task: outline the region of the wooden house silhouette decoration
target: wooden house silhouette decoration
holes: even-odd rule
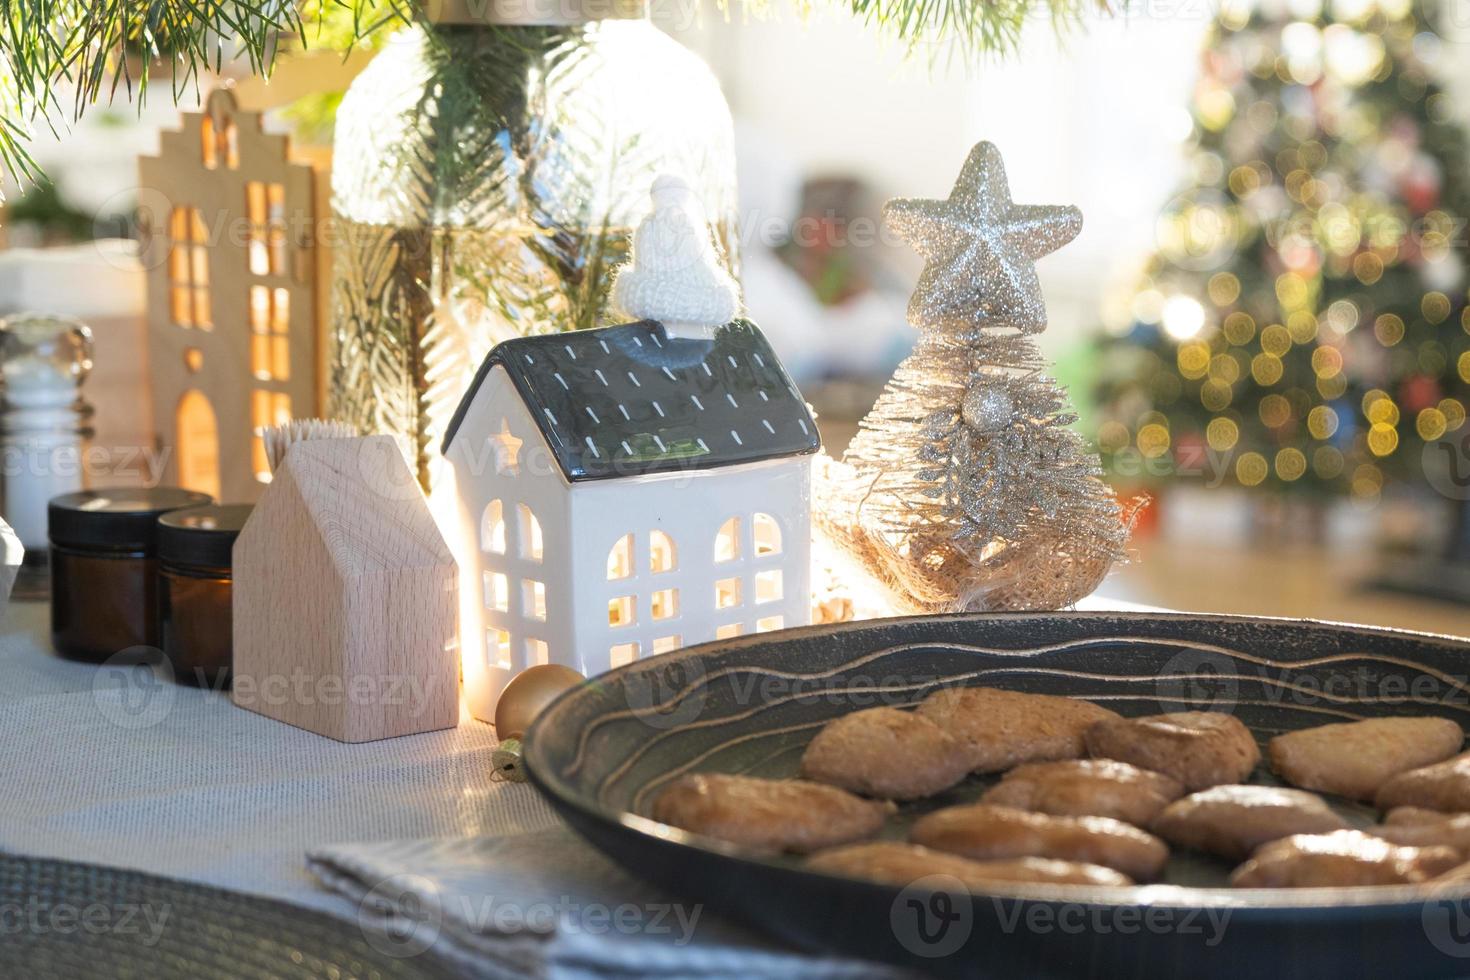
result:
[[[458,568],[413,474],[392,436],[310,439],[291,445],[238,537],[233,550],[233,699],[236,705],[340,741],[359,742],[454,727],[459,714]]]
[[[810,617],[810,459],[821,446],[814,420],[762,333],[749,321],[733,320],[705,339],[674,338],[659,322],[647,320],[619,326],[505,341],[489,353],[450,423],[443,449],[451,470],[459,536],[461,642],[466,700],[475,716],[490,721],[501,690],[523,668],[551,661],[589,675],[689,644],[806,624]]]
[[[161,133],[159,156],[140,159],[140,219],[148,284],[148,340],[154,424],[165,463],[164,480],[235,502],[254,502],[270,476],[261,436],[265,427],[317,414],[320,395],[318,344],[323,315],[326,249],[317,247],[316,222],[322,215],[319,178],[308,165],[292,162],[287,136],[263,133],[260,113],[243,111],[228,88],[211,92],[202,113],[183,113],[181,130]]]

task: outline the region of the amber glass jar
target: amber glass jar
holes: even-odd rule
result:
[[[100,661],[133,647],[159,647],[156,542],[158,516],[169,511],[211,503],[209,495],[168,487],[88,490],[54,497],[48,504],[48,534],[50,541],[52,593],[52,639],[55,650],[65,656]]]
[[[221,689],[229,684],[232,659],[232,546],[252,509],[251,505],[211,505],[168,513],[158,520],[159,618],[163,649],[178,681]]]

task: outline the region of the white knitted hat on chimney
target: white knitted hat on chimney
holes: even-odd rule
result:
[[[614,304],[631,318],[660,321],[670,335],[693,338],[707,337],[739,313],[739,289],[714,248],[702,208],[689,185],[677,176],[660,176],[652,186],[653,211],[636,228],[630,262],[617,274],[612,295]]]

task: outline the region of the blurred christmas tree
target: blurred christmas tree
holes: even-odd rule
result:
[[[1159,247],[1100,348],[1098,437],[1106,466],[1117,475],[1204,473],[1237,483],[1377,499],[1387,480],[1422,480],[1422,446],[1464,426],[1470,383],[1470,326],[1464,282],[1465,216],[1470,215],[1465,136],[1431,74],[1441,44],[1431,7],[1398,0],[1344,0],[1322,8],[1296,0],[1287,7],[1244,8],[1227,2],[1211,30],[1190,111],[1189,187],[1159,220]]]

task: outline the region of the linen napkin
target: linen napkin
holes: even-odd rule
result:
[[[810,977],[822,980],[863,980],[906,976],[893,968],[862,961],[794,954],[711,914],[701,905],[671,898],[623,871],[564,826],[515,835],[332,845],[309,852],[306,864],[322,883],[356,904],[358,920],[374,945],[407,957],[430,946],[476,978],[533,977],[605,979],[610,978],[767,978]]]

